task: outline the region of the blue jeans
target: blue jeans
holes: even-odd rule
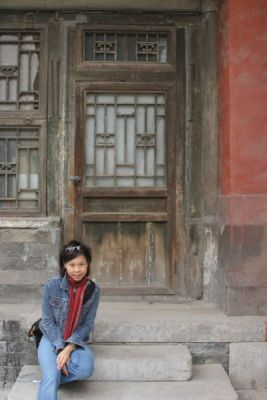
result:
[[[38,348],[38,358],[41,370],[41,379],[38,396],[38,400],[57,400],[57,391],[60,385],[74,381],[86,379],[92,375],[94,367],[94,357],[92,352],[88,349],[80,348],[73,351],[71,355],[71,359],[67,367],[69,374],[68,376],[63,375],[57,368],[56,362],[57,356],[51,343],[44,335]]]

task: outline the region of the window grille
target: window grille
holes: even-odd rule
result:
[[[14,128],[9,127],[7,128],[0,128],[0,208],[17,209],[37,209],[39,206],[39,178],[40,174],[39,151],[39,128],[14,127]]]
[[[155,63],[167,63],[168,54],[167,54],[168,34],[155,32],[148,33],[144,32],[133,33],[113,32],[85,32],[85,50],[84,55],[85,61],[94,62],[132,62]]]
[[[86,98],[85,179],[85,186],[108,187],[164,187],[166,183],[165,138],[165,94],[135,93],[137,94],[127,93],[120,94],[108,93],[87,93]]]
[[[40,32],[32,32],[0,31],[0,111],[33,110],[39,109],[39,68],[40,46]]]

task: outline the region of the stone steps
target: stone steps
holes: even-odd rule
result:
[[[91,381],[75,383],[62,386],[59,391],[58,400],[72,400],[77,397],[81,400],[166,400],[238,400],[237,393],[233,390],[229,379],[222,366],[217,364],[208,365],[194,366],[192,380],[181,382],[168,382],[164,381],[158,382],[132,382],[126,381],[122,382],[114,381]],[[38,376],[36,373],[36,367],[28,367],[26,375],[23,367],[17,381],[9,393],[8,400],[20,400],[24,398],[28,400],[36,400],[38,389]],[[33,368],[31,375],[29,368]]]
[[[101,300],[93,334],[91,338],[93,343],[102,345],[127,343],[128,344],[155,344],[159,345],[168,344],[185,344],[190,350],[194,364],[211,363],[221,363],[228,372],[229,360],[229,343],[248,342],[265,342],[265,326],[266,316],[250,317],[228,317],[213,305],[202,301],[182,304],[152,303],[140,302],[136,303],[122,302],[106,302]],[[40,303],[33,304],[20,302],[20,304],[0,304],[0,382],[14,382],[21,367],[26,364],[33,365],[38,363],[35,346],[27,337],[26,333],[32,323],[41,316],[41,307]]]
[[[91,379],[97,381],[183,381],[190,380],[192,376],[192,358],[190,353],[186,346],[182,345],[112,345],[92,345],[91,348],[95,356],[95,370]],[[24,366],[19,378],[21,381],[39,379],[39,366]]]

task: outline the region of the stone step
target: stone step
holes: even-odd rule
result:
[[[267,400],[267,389],[261,389],[257,390],[239,390],[237,391],[239,400]]]
[[[245,342],[265,342],[265,326],[266,316],[243,316],[231,317],[227,316],[214,305],[203,301],[195,301],[187,304],[137,303],[120,302],[116,303],[101,301],[97,315],[93,337],[93,342],[98,343],[222,343]],[[1,327],[1,323],[11,321],[18,321],[18,325],[25,330],[37,319],[41,316],[41,303],[20,302],[20,304],[11,304],[7,302],[0,305],[0,337],[4,335],[10,336],[11,332],[5,332]]]
[[[196,342],[201,343],[222,342],[220,343],[265,341],[265,323],[266,317],[262,316],[253,316],[231,317],[227,316],[213,304],[203,301],[194,301],[190,303],[180,304],[152,303],[154,304],[142,303],[134,303],[120,302],[116,303],[101,302],[97,316],[93,337],[94,342],[101,343],[165,343],[183,343]]]
[[[267,389],[267,347],[266,342],[255,342],[253,343],[233,343],[230,345],[229,366],[229,374],[234,387],[238,390],[247,389]]]
[[[62,386],[59,390],[58,400],[72,400],[76,398],[80,400],[147,400],[231,400],[238,400],[237,394],[233,389],[226,373],[221,365],[217,364],[208,364],[210,365],[193,366],[193,379],[189,381],[179,382],[141,382],[93,381],[79,382]],[[38,377],[35,373],[37,369],[33,368],[33,374],[25,374],[22,369],[17,381],[9,393],[8,400],[19,400],[23,399],[32,400],[36,400],[39,383],[36,381]]]
[[[190,380],[192,376],[192,358],[188,348],[184,345],[125,345],[92,345],[91,348],[95,356],[95,369],[94,374],[91,379],[99,381],[153,381],[181,381]],[[25,366],[20,374],[20,380],[26,380],[39,379],[39,366]]]
[[[95,370],[92,380],[141,381],[183,381],[190,380],[192,376],[192,357],[187,347],[184,345],[176,345],[92,345],[91,348],[95,356]]]

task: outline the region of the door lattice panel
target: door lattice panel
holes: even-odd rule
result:
[[[86,93],[86,124],[85,157],[85,186],[94,187],[164,187],[166,183],[165,142],[165,94],[136,94]]]
[[[39,67],[40,45],[40,33],[36,32],[31,33],[27,32],[2,32],[0,34],[0,111],[34,110],[39,108]]]
[[[0,208],[35,209],[39,206],[39,145],[39,134],[38,129],[22,128],[10,128],[4,129],[0,128]]]

